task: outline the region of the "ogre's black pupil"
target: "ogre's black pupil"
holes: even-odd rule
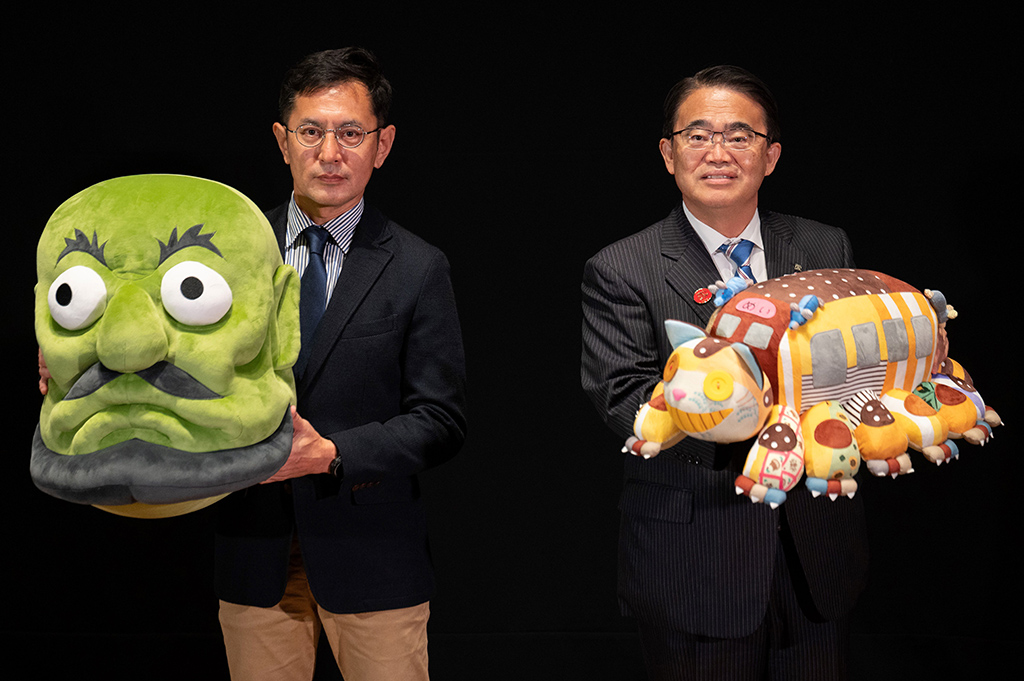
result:
[[[59,287],[56,293],[56,300],[59,305],[66,306],[72,301],[72,289],[67,283],[63,283]]]
[[[181,292],[184,297],[190,300],[198,299],[203,293],[204,288],[202,283],[198,278],[190,276],[184,279],[181,284],[180,287]]]

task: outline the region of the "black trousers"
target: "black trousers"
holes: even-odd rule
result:
[[[783,524],[777,549],[775,571],[765,618],[754,632],[742,638],[720,639],[654,627],[638,621],[640,636],[649,677],[654,681],[796,681],[847,680],[849,648],[849,617],[826,622],[814,609],[786,527]]]

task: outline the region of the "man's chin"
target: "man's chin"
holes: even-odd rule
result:
[[[188,452],[136,439],[128,440],[88,454],[70,455],[60,454],[46,447],[37,426],[33,442],[30,470],[34,484],[43,491],[63,500],[84,504],[91,504],[108,511],[133,517],[166,517],[183,514],[208,506],[227,494],[256,484],[270,477],[285,463],[291,450],[292,424],[290,413],[286,411],[279,428],[263,441],[240,448],[207,452]]]

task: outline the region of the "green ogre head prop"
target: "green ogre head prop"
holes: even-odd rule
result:
[[[230,187],[204,179],[169,175],[141,175],[110,180],[86,189],[58,207],[46,226],[38,244],[35,331],[51,376],[33,446],[31,473],[36,486],[56,497],[135,517],[161,517],[188,512],[271,476],[287,459],[291,442],[290,404],[295,402],[292,368],[299,350],[298,280],[293,268],[283,265],[275,237],[265,217],[251,201]]]

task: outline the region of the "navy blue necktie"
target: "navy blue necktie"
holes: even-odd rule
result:
[[[301,279],[300,296],[300,321],[301,343],[299,357],[295,367],[296,374],[300,376],[304,372],[314,334],[326,307],[326,295],[327,275],[323,254],[325,243],[331,238],[326,229],[316,225],[311,225],[303,230],[310,248],[309,260]]]
[[[741,239],[734,243],[724,243],[719,247],[718,251],[726,254],[737,267],[737,273],[749,283],[756,283],[756,279],[753,275],[750,265],[751,254],[754,246],[753,242],[745,239]]]

